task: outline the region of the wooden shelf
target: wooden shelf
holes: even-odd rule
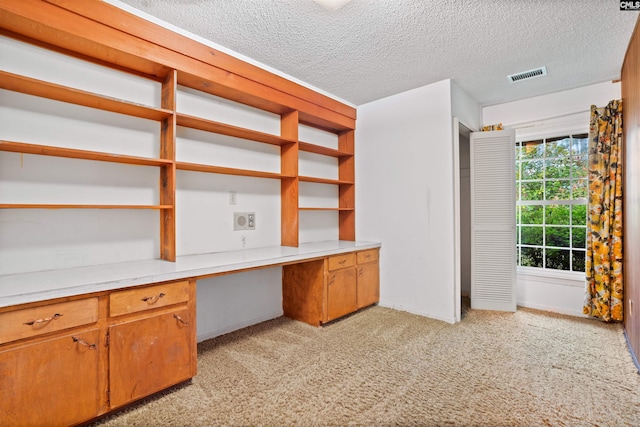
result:
[[[163,210],[173,209],[173,205],[98,205],[76,204],[0,204],[0,209],[140,209]]]
[[[312,153],[339,158],[353,156],[353,153],[349,153],[342,151],[321,146],[301,141],[299,143],[299,150]]]
[[[173,162],[169,160],[130,156],[99,152],[74,149],[32,144],[19,142],[0,140],[0,151],[59,157],[108,162],[136,165],[149,166],[162,166],[171,165]]]
[[[222,123],[183,114],[176,113],[176,125],[190,128],[229,136],[238,138],[280,146],[288,144],[294,144],[296,141],[283,138],[279,136],[252,130]]]
[[[278,173],[249,170],[224,167],[200,164],[181,162],[176,162],[176,169],[181,170],[194,171],[201,172],[243,176],[274,179],[293,178],[293,176],[289,176]]]
[[[354,211],[354,208],[324,208],[304,207],[300,207],[299,210],[302,211]]]
[[[299,181],[304,182],[309,182],[326,184],[339,185],[352,185],[355,183],[351,181],[350,181],[320,178],[304,176],[299,176]]]
[[[159,121],[164,119],[173,115],[173,111],[169,110],[142,105],[104,96],[89,92],[31,78],[3,71],[0,71],[0,88],[54,100],[132,116],[147,119]]]

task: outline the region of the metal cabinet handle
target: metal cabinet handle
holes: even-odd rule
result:
[[[146,302],[151,305],[151,304],[155,304],[158,300],[166,295],[167,294],[161,293],[155,296],[151,296],[142,298],[142,301]]]
[[[177,314],[174,314],[173,317],[177,320],[180,325],[185,327],[189,325],[189,323],[182,318],[182,317]]]
[[[342,265],[346,263],[347,260],[345,259],[342,260],[337,263],[341,265]]]
[[[97,350],[97,348],[96,344],[90,344],[84,340],[76,337],[72,335],[72,339],[74,342],[89,348],[89,349],[96,350]]]
[[[31,326],[35,324],[46,323],[50,322],[57,319],[63,315],[61,314],[58,313],[46,318],[34,320],[29,322],[25,322],[24,325],[28,325]]]

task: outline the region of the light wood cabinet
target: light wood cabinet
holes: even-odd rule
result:
[[[176,282],[98,293],[85,297],[53,301],[45,301],[20,307],[3,309],[0,315],[0,425],[29,425],[66,426],[86,422],[111,410],[189,379],[196,374],[195,299],[195,280]]]
[[[379,271],[379,249],[375,249],[358,252],[357,255],[357,308],[359,309],[376,303],[380,300],[379,293],[380,286]]]
[[[378,260],[379,248],[342,254],[283,267],[283,309],[285,316],[314,325],[320,325],[334,320],[379,301],[379,265]]]
[[[109,367],[110,407],[115,408],[164,389],[193,377],[196,372],[195,299],[195,282],[180,281],[176,282],[112,292],[109,296],[110,317],[109,324]]]
[[[150,316],[109,327],[109,371],[111,408],[115,408],[189,379],[194,375],[191,364],[192,348],[192,335],[189,323],[190,315],[187,308]]]
[[[0,352],[0,423],[4,426],[62,426],[73,425],[93,418],[98,414],[101,405],[100,374],[100,358],[104,348],[99,345],[99,329],[85,331],[42,340]]]
[[[101,370],[105,348],[100,343],[101,334],[98,325],[98,298],[86,298],[47,305],[33,306],[11,311],[0,313],[0,422],[3,426],[24,425],[52,425],[61,426],[74,424],[94,418],[106,404],[106,395],[100,392],[105,383]]]

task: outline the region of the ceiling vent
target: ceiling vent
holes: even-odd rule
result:
[[[540,67],[535,69],[534,69],[507,76],[510,82],[513,83],[522,81],[542,76],[547,75],[546,67]]]

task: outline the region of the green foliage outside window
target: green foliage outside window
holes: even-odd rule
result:
[[[587,158],[588,136],[583,134],[518,142],[516,146],[517,236],[518,265],[530,267],[572,271],[584,271],[586,242],[586,199],[588,190],[587,169]]]

